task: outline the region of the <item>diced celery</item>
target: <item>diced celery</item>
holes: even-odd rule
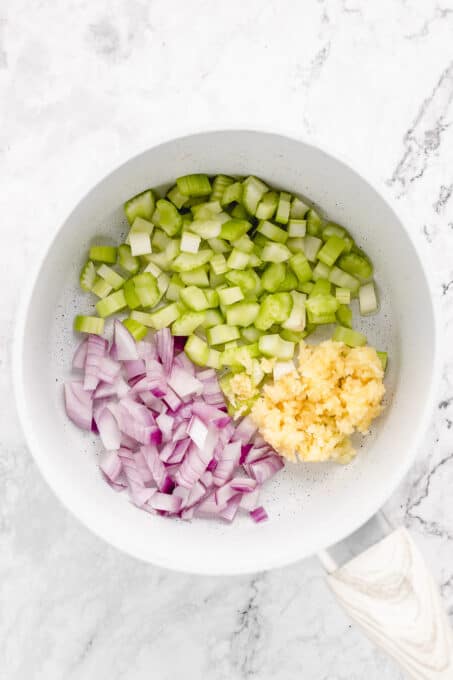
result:
[[[103,262],[107,264],[115,264],[117,257],[117,248],[109,246],[92,246],[89,251],[89,258],[94,261],[99,262]]]
[[[202,327],[206,329],[224,323],[224,318],[218,309],[207,309],[204,313],[204,319],[202,323]]]
[[[208,304],[208,308],[215,308],[219,306],[219,294],[217,290],[208,289],[204,291]]]
[[[232,209],[231,207],[230,213],[232,218],[242,220],[247,220],[248,218],[248,213],[247,211],[242,204],[238,203]]]
[[[166,292],[166,296],[167,300],[172,301],[179,301],[179,296],[180,290],[184,287],[184,283],[178,274],[174,274],[170,280],[169,286]]]
[[[215,289],[219,286],[226,283],[225,275],[223,274],[216,275],[211,269],[209,273],[209,279],[210,287],[214,289]]]
[[[181,193],[176,184],[173,188],[167,192],[167,197],[175,206],[179,211],[187,203],[188,197],[182,194]]]
[[[171,237],[179,233],[182,226],[182,218],[177,209],[170,201],[163,199],[159,199],[156,204],[156,213],[153,216],[153,218],[161,229],[163,229],[166,234]],[[157,220],[156,218],[156,214],[157,212]]]
[[[156,279],[162,274],[162,270],[154,263],[152,262],[148,262],[144,270],[143,269],[144,273],[151,273]]]
[[[309,281],[312,277],[312,271],[307,259],[304,254],[305,253],[300,252],[292,256],[289,261],[289,265],[296,275],[300,283],[305,283]]]
[[[354,245],[354,242],[352,238],[348,235],[344,237],[343,238],[343,239],[345,243],[345,247],[344,252],[345,254],[351,252],[352,249]]]
[[[192,207],[191,211],[194,217],[194,219],[203,221],[213,219],[222,212],[222,206],[218,200],[212,200]]]
[[[171,243],[171,239],[161,229],[157,229],[153,232],[152,241],[151,239],[153,249],[157,249],[162,251],[165,250],[169,243]]]
[[[310,294],[314,286],[314,284],[311,280],[307,282],[300,284],[298,284],[297,289],[298,290],[308,295]]]
[[[209,262],[212,256],[212,251],[209,249],[199,250],[197,253],[183,253],[177,256],[173,262],[171,267],[173,271],[180,272],[189,271],[197,268]]]
[[[378,351],[376,352],[381,362],[382,367],[383,369],[384,372],[387,368],[388,356],[387,352],[383,351]]]
[[[336,315],[337,320],[340,325],[345,327],[352,328],[352,310],[346,305],[340,304],[337,310]]]
[[[266,268],[261,278],[261,282],[263,287],[266,291],[272,292],[276,292],[284,281],[286,273],[286,267],[284,263],[270,263]]]
[[[329,279],[331,268],[322,262],[318,262],[313,270],[312,277],[315,282],[320,279]]]
[[[298,285],[298,280],[296,276],[290,268],[286,268],[285,276],[283,280],[278,288],[278,292],[290,292],[293,290],[297,289]]]
[[[307,232],[309,235],[316,236],[320,233],[323,225],[323,221],[319,214],[313,209],[310,209],[306,215],[307,225]]]
[[[346,305],[350,304],[351,298],[351,292],[349,288],[336,287],[335,293],[336,297],[340,304],[344,304]]]
[[[104,318],[124,309],[127,306],[124,293],[122,289],[119,290],[100,300],[96,304],[96,309],[99,316]]]
[[[232,246],[236,249],[249,254],[253,252],[255,247],[253,242],[248,235],[244,235],[236,240],[232,242]]]
[[[220,325],[209,328],[206,330],[207,340],[210,345],[216,345],[225,343],[234,340],[238,339],[240,335],[238,328],[234,326],[230,326],[225,324],[220,324]]]
[[[275,242],[270,242],[263,247],[261,254],[261,259],[266,262],[283,262],[290,259],[292,254],[291,252],[284,244]]]
[[[351,329],[342,327],[343,326],[337,326],[332,336],[332,340],[343,343],[351,347],[357,347],[366,345],[367,341],[366,337],[360,333]]]
[[[106,281],[98,276],[92,286],[91,291],[94,294],[98,297],[102,299],[109,295],[114,288]]]
[[[153,328],[153,314],[148,312],[144,312],[133,310],[130,314],[129,318],[147,327]]]
[[[281,324],[289,318],[293,302],[290,293],[275,293],[263,297],[258,315],[255,321],[255,326],[260,330],[266,331],[274,324]]]
[[[348,288],[352,293],[356,293],[359,289],[360,283],[357,279],[349,274],[338,267],[334,266],[331,270],[329,276],[329,280],[334,284],[339,287]]]
[[[132,310],[133,310],[140,306],[141,304],[140,300],[136,292],[134,282],[132,279],[129,279],[124,285],[123,289],[127,306]]]
[[[329,237],[319,251],[317,256],[319,260],[325,264],[330,267],[334,264],[340,255],[343,251],[346,245],[343,239],[334,235]]]
[[[309,322],[317,324],[334,323],[336,322],[335,314],[338,308],[338,302],[334,296],[330,295],[320,295],[308,299],[305,304]]]
[[[257,207],[256,211],[256,215],[257,219],[263,220],[267,220],[272,218],[277,208],[278,202],[278,194],[274,191],[267,191],[263,196]]]
[[[304,331],[306,319],[305,304],[306,296],[302,293],[293,290],[290,294],[293,302],[290,315],[282,324],[282,328],[294,331]]]
[[[249,262],[249,256],[248,254],[234,248],[231,252],[229,256],[227,261],[227,265],[229,269],[233,269],[242,270],[246,268]]]
[[[304,253],[305,241],[305,239],[301,237],[297,238],[288,238],[286,245],[290,250],[292,253],[296,253],[300,252]]]
[[[208,239],[208,243],[212,250],[216,253],[228,253],[231,249],[230,245],[224,240],[217,238]]]
[[[262,266],[263,262],[261,258],[256,254],[253,251],[249,256],[249,260],[248,264],[250,267],[257,268]]]
[[[151,240],[149,234],[142,232],[134,232],[130,231],[128,238],[130,244],[132,256],[136,256],[148,254],[152,252]]]
[[[211,185],[208,176],[205,174],[191,174],[178,178],[176,181],[178,189],[182,195],[190,197],[196,197],[205,196],[211,193]]]
[[[378,308],[378,303],[375,288],[373,281],[363,285],[359,289],[359,307],[361,315],[368,315],[372,314],[376,312]]]
[[[146,336],[148,331],[147,327],[132,319],[128,318],[123,321],[122,323],[131,334],[137,342],[143,340]]]
[[[285,243],[288,237],[288,233],[283,229],[266,220],[262,220],[259,224],[257,231],[263,235],[270,240],[281,243]]]
[[[118,263],[123,270],[131,274],[135,274],[138,270],[140,265],[138,259],[132,255],[131,250],[129,245],[123,244],[118,247]]]
[[[320,249],[323,244],[322,240],[309,234],[304,237],[304,251],[307,258],[310,262],[315,262],[317,258],[318,253]]]
[[[295,343],[284,340],[277,334],[273,334],[271,335],[264,335],[259,338],[258,343],[259,351],[265,356],[272,358],[277,358],[283,360],[291,360],[294,354]]]
[[[243,300],[244,296],[242,291],[240,287],[236,286],[237,287],[225,288],[218,291],[218,296],[221,304],[227,306]]]
[[[244,206],[251,215],[255,215],[259,203],[268,189],[266,184],[254,176],[248,176],[243,183],[243,189],[242,202]]]
[[[233,178],[223,175],[217,175],[214,179],[212,185],[212,190],[210,198],[211,201],[221,201],[222,198],[227,187],[231,186],[234,182]]]
[[[125,284],[125,279],[116,272],[110,267],[107,265],[103,264],[97,269],[97,274],[103,279],[109,283],[115,290],[120,288]]]
[[[215,218],[209,219],[205,219],[201,220],[197,219],[192,222],[190,226],[191,230],[202,238],[207,239],[218,238],[221,232],[221,222],[214,217]]]
[[[99,317],[78,315],[74,320],[74,330],[79,332],[100,335],[102,335],[104,331],[104,319]]]
[[[227,325],[234,326],[246,327],[251,325],[255,320],[260,310],[260,306],[258,303],[243,301],[244,302],[239,302],[228,307],[226,311],[226,315]]]
[[[235,270],[226,272],[225,277],[229,283],[240,287],[246,297],[261,295],[262,287],[259,277],[253,269],[247,269],[242,271]]]
[[[281,224],[287,224],[289,219],[291,204],[291,195],[286,192],[280,192],[279,200],[275,217],[275,221]]]
[[[310,298],[315,297],[319,295],[331,295],[331,284],[328,280],[323,278],[316,279],[316,281],[309,295]]]
[[[249,221],[242,219],[232,219],[225,222],[221,225],[220,234],[220,238],[230,241],[235,241],[248,232],[251,227],[251,225]]]
[[[184,231],[182,234],[180,248],[181,252],[195,253],[198,252],[201,240],[201,237],[198,235],[188,231]]]
[[[158,290],[162,296],[166,293],[170,282],[170,278],[166,273],[162,273],[158,276],[157,281]]]
[[[306,221],[301,219],[290,219],[288,223],[288,233],[289,237],[293,238],[297,238],[304,237],[306,233]]]
[[[180,315],[180,309],[177,303],[172,303],[150,314],[149,315],[149,320],[151,327],[157,330],[170,326]],[[137,314],[137,312],[132,312],[130,317]]]
[[[80,276],[80,285],[83,290],[88,292],[92,290],[92,287],[95,282],[96,278],[96,271],[94,263],[92,261],[88,260],[83,267]]]
[[[151,235],[154,229],[154,224],[148,220],[141,217],[136,217],[131,225],[130,232],[143,232]]]
[[[194,311],[202,311],[208,308],[209,306],[206,296],[203,290],[194,286],[189,286],[180,290],[180,298],[183,303],[190,309]]]
[[[224,274],[228,269],[224,255],[220,253],[215,254],[210,261],[210,266],[213,272],[217,275]]]
[[[184,313],[172,323],[171,329],[172,335],[183,336],[191,335],[202,323],[205,315],[204,312],[192,312],[194,311]]]
[[[132,279],[134,286],[136,295],[140,301],[140,305],[143,307],[153,307],[160,300],[161,296],[157,284],[156,278],[149,272],[144,272],[137,275]]]
[[[282,339],[291,342],[295,343],[299,343],[305,337],[306,333],[303,331],[298,332],[283,328],[281,329],[280,335]]]
[[[239,202],[242,200],[242,196],[243,192],[242,183],[237,181],[225,188],[221,201],[222,207],[234,202]]]
[[[328,222],[322,231],[322,238],[325,242],[332,236],[336,236],[342,239],[347,235],[347,230],[337,224],[332,222]]]
[[[253,326],[249,326],[241,329],[241,335],[246,341],[251,343],[255,342],[263,335],[263,331],[259,331],[258,329]]]
[[[203,366],[207,365],[210,349],[206,342],[202,340],[202,339],[195,335],[190,335],[187,340],[185,344],[184,350],[186,354],[192,362],[199,366]]]
[[[302,200],[297,197],[293,197],[291,205],[290,214],[290,219],[303,219],[309,209],[309,208]]]
[[[350,252],[341,256],[338,262],[338,266],[347,273],[352,275],[361,279],[367,279],[373,275],[373,268],[371,263],[367,257],[354,252]]]
[[[136,217],[141,217],[145,219],[150,219],[154,211],[155,201],[153,191],[149,189],[133,197],[124,204],[124,210],[129,223],[132,224]]]
[[[181,272],[180,277],[183,283],[188,286],[192,285],[202,287],[209,287],[209,281],[205,266],[203,266],[193,270],[185,272]]]

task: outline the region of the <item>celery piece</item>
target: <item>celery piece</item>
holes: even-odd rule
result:
[[[165,232],[160,229],[156,229],[153,234],[151,242],[153,249],[157,249],[161,251],[165,250],[168,245],[171,241]]]
[[[223,175],[217,175],[214,179],[212,186],[212,190],[210,198],[211,201],[218,200],[216,201],[221,201],[222,198],[227,187],[231,186],[234,182],[233,178]]]
[[[180,177],[176,181],[178,189],[182,195],[190,197],[198,197],[205,196],[211,193],[211,186],[208,175],[199,173],[201,174],[192,174]]]
[[[363,285],[359,289],[359,307],[361,315],[368,315],[372,314],[376,312],[378,308],[378,303],[375,288],[373,281]]]
[[[337,310],[336,315],[337,322],[342,326],[352,328],[352,310],[346,305],[340,304]]]
[[[94,263],[92,261],[88,260],[83,267],[80,276],[80,285],[83,290],[87,292],[91,291],[96,279],[96,271]]]
[[[255,325],[257,329],[265,331],[269,329],[274,324],[280,324],[287,320],[290,315],[293,303],[291,295],[288,293],[274,293],[263,297],[258,315],[255,321]]]
[[[130,232],[143,232],[151,235],[154,229],[154,224],[151,222],[141,217],[136,217],[131,225]]]
[[[197,286],[204,288],[210,287],[209,281],[207,273],[204,266],[187,272],[181,272],[180,277],[183,283],[188,286],[192,285]]]
[[[373,273],[373,266],[366,256],[365,256],[352,252],[341,256],[338,262],[338,266],[344,271],[353,276],[359,277],[361,279],[367,279],[371,277]]]
[[[286,192],[280,192],[279,200],[275,217],[275,221],[281,224],[287,224],[289,219],[291,204],[291,195]]]
[[[217,370],[220,370],[222,365],[221,362],[221,353],[217,350],[210,348],[209,351],[208,358],[206,362],[206,366],[208,366]]]
[[[205,294],[201,289],[194,286],[189,286],[180,290],[180,298],[183,303],[190,309],[194,311],[202,311],[210,307]]]
[[[168,288],[166,292],[166,296],[167,300],[175,302],[179,300],[179,296],[180,290],[184,287],[184,283],[178,274],[173,274],[170,281]]]
[[[289,260],[289,265],[298,278],[299,283],[305,283],[309,281],[312,277],[312,271],[307,259],[304,254],[300,252],[292,256]]]
[[[207,309],[204,313],[204,319],[202,323],[202,327],[206,329],[224,323],[224,318],[218,309]]]
[[[205,316],[203,312],[192,312],[194,311],[184,313],[172,323],[171,329],[172,335],[185,336],[191,335],[202,323]]]
[[[222,206],[218,200],[212,200],[192,207],[191,211],[195,219],[200,220],[207,220],[212,219],[222,212]]]
[[[145,219],[150,219],[154,211],[155,205],[155,201],[153,191],[149,189],[129,199],[124,205],[124,210],[129,223],[132,224],[136,217],[141,217]]]
[[[323,225],[323,221],[319,214],[313,209],[310,209],[306,215],[307,225],[307,232],[309,235],[316,236],[320,233]]]
[[[287,268],[286,271],[285,276],[283,280],[277,290],[277,292],[290,292],[293,290],[297,289],[298,285],[298,280],[296,276],[291,269]]]
[[[297,238],[304,237],[306,233],[306,221],[301,219],[290,219],[288,223],[288,233],[289,237],[293,238]]]
[[[124,291],[121,289],[100,300],[96,304],[96,309],[99,316],[104,318],[124,309],[127,306],[125,298]]]
[[[304,239],[304,251],[306,256],[309,261],[314,262],[316,261],[318,253],[320,249],[323,244],[322,240],[314,236],[307,234]]]
[[[122,287],[125,283],[125,279],[116,272],[110,267],[104,264],[103,264],[97,269],[97,274],[108,283],[116,290]]]
[[[191,230],[202,238],[205,239],[218,238],[221,232],[221,226],[222,226],[220,221],[214,218],[210,219],[205,219],[201,220],[197,219],[192,222],[190,226]]]
[[[208,309],[215,308],[219,307],[219,295],[217,291],[217,290],[208,289],[204,291],[208,304]]]
[[[329,279],[331,268],[322,262],[318,262],[313,270],[312,277],[315,282],[321,279]]]
[[[277,208],[278,202],[278,196],[277,192],[273,191],[267,191],[263,196],[257,207],[256,211],[256,215],[257,219],[263,220],[267,220],[272,218]]]
[[[332,222],[328,222],[322,231],[321,235],[323,240],[326,241],[332,236],[336,236],[342,239],[347,235],[346,229],[337,224]]]
[[[261,253],[261,259],[266,262],[283,262],[290,259],[292,254],[290,250],[283,244],[274,242],[270,242],[264,246]]]
[[[286,271],[286,267],[284,263],[270,263],[266,268],[261,278],[261,283],[264,289],[269,292],[276,292],[279,288],[285,279]]]
[[[162,296],[165,294],[168,288],[170,282],[170,278],[166,273],[162,273],[158,276],[157,280],[157,284],[159,292]]]
[[[329,280],[334,284],[339,287],[348,288],[352,293],[356,293],[360,286],[360,282],[356,278],[352,276],[348,273],[336,266],[333,266],[329,274]]]
[[[309,208],[302,200],[297,197],[293,197],[291,205],[290,214],[290,219],[303,219],[309,209]]]
[[[210,261],[210,266],[215,275],[219,275],[224,274],[228,269],[224,255],[220,253],[215,254]]]
[[[225,253],[230,252],[231,248],[229,244],[224,240],[217,238],[208,238],[208,243],[211,249],[216,253]]]
[[[345,248],[345,243],[343,239],[334,235],[329,237],[319,251],[317,256],[319,260],[325,264],[329,267],[333,266],[336,261]]]
[[[180,315],[180,309],[177,303],[172,303],[150,314],[149,315],[149,325],[156,330],[159,330],[172,324]],[[137,312],[132,312],[130,317],[137,314]]]
[[[182,218],[177,209],[170,201],[163,199],[159,199],[156,204],[157,219],[156,222],[161,229],[163,229],[166,234],[171,237],[179,233],[182,226]],[[152,219],[156,219],[154,215]]]
[[[229,306],[226,311],[226,315],[227,325],[234,326],[246,327],[251,325],[255,321],[260,309],[260,305],[257,303],[244,301],[242,302],[238,302]]]
[[[144,272],[137,275],[132,279],[135,289],[135,293],[139,300],[142,307],[153,307],[159,300],[161,296],[157,284],[156,278],[149,272]]]
[[[100,335],[102,335],[104,331],[104,319],[99,317],[78,315],[74,320],[74,330],[79,332]]]
[[[282,324],[282,328],[293,331],[304,331],[306,320],[305,306],[306,296],[302,293],[293,290],[290,294],[293,302],[290,315]]]
[[[366,337],[360,333],[351,329],[341,326],[337,326],[332,336],[332,340],[343,343],[351,347],[357,347],[366,345],[367,341]]]
[[[220,325],[209,328],[206,331],[207,340],[210,345],[216,345],[225,343],[234,340],[238,339],[240,335],[238,328],[234,326],[230,326],[226,324],[220,324]]]
[[[350,304],[351,298],[351,292],[348,288],[336,287],[335,294],[336,297],[340,304],[342,304],[346,305]]]
[[[92,286],[91,291],[94,294],[98,297],[102,299],[109,295],[113,289],[113,288],[108,282],[98,276]]]
[[[242,270],[246,268],[249,262],[249,256],[248,254],[234,248],[231,252],[229,256],[227,261],[227,265],[229,269],[233,269]]]
[[[305,303],[306,309],[309,316],[309,320],[313,323],[310,317],[319,317],[325,315],[335,315],[336,312],[339,306],[338,302],[333,295],[325,294],[307,298]]]
[[[169,190],[167,194],[167,198],[173,203],[179,211],[187,203],[188,197],[182,194],[181,193],[176,185]]]
[[[153,275],[156,279],[162,274],[162,270],[154,263],[149,261],[146,265],[145,270],[144,268],[143,273],[149,273]]]
[[[253,269],[246,269],[241,271],[235,270],[226,272],[225,277],[228,283],[236,285],[240,287],[246,297],[261,295],[262,289],[261,281],[256,273]]]
[[[212,256],[212,252],[209,248],[204,250],[201,250],[196,253],[183,253],[177,256],[171,266],[172,270],[178,272],[190,271],[199,267],[209,262]]]
[[[195,335],[190,335],[187,340],[185,344],[184,350],[186,354],[192,362],[199,366],[206,366],[209,358],[209,353],[210,349],[206,342],[197,336]]]
[[[131,318],[127,318],[122,323],[131,334],[137,342],[143,340],[147,334],[148,330],[147,327]]]
[[[257,341],[263,334],[263,332],[258,330],[253,326],[248,326],[241,329],[241,336],[248,342],[252,343]]]
[[[262,248],[270,243],[272,243],[268,239],[258,232],[256,232],[253,239],[256,248]]]
[[[316,314],[307,309],[307,316],[309,324],[316,326],[320,325],[335,324],[337,320],[335,313],[324,313]]]
[[[235,202],[239,203],[242,199],[243,190],[242,183],[237,181],[225,188],[221,201],[222,206],[225,206]]]
[[[387,352],[383,351],[376,351],[381,363],[383,371],[385,371],[387,367],[388,357],[388,356]]]
[[[232,246],[238,250],[249,254],[253,252],[255,247],[253,242],[248,235],[243,235],[238,239],[232,242]]]
[[[243,300],[244,296],[242,291],[240,287],[236,286],[237,287],[225,288],[218,291],[218,297],[221,304],[227,306]]]
[[[306,240],[302,237],[297,237],[299,238],[288,238],[286,245],[290,250],[292,253],[296,253],[300,252],[304,253],[305,241]]]
[[[271,335],[264,335],[259,338],[258,343],[259,350],[265,357],[276,358],[283,360],[291,360],[294,354],[295,343],[284,340],[277,334],[273,334]]]
[[[147,327],[154,327],[152,318],[153,314],[148,312],[144,312],[133,310],[130,314],[129,318]]]
[[[94,261],[99,262],[103,262],[107,264],[115,264],[117,257],[117,248],[109,246],[92,246],[89,251],[89,258]]]
[[[130,231],[128,237],[131,249],[132,256],[136,256],[148,254],[152,252],[151,240],[149,234],[142,232],[134,232]]]
[[[222,274],[216,274],[211,270],[209,273],[209,282],[211,289],[215,289],[219,286],[225,284],[226,282],[225,276]]]
[[[262,220],[259,224],[257,230],[260,233],[270,240],[281,243],[285,243],[288,237],[288,233],[283,229],[266,220]]]
[[[323,278],[316,279],[316,281],[309,295],[310,298],[315,297],[319,295],[331,295],[331,284],[328,280]]]
[[[135,290],[135,286],[133,280],[129,279],[124,285],[123,289],[127,306],[132,310],[135,309],[141,305],[140,300]]]
[[[312,281],[308,281],[297,286],[297,290],[304,293],[308,295],[310,294],[314,286],[314,284]]]
[[[296,343],[300,343],[301,341],[306,335],[304,331],[298,332],[287,329],[282,329],[280,333],[281,338],[290,342]]]
[[[184,231],[181,237],[181,243],[180,248],[181,252],[195,253],[198,252],[201,241],[201,237],[198,235],[188,231]]]
[[[243,220],[247,220],[248,219],[248,215],[247,211],[242,204],[238,203],[230,210],[231,217],[235,219]]]
[[[249,260],[248,265],[251,267],[256,268],[261,267],[263,263],[262,259],[255,254],[256,253],[251,253],[249,256]]]
[[[268,189],[266,184],[254,176],[248,176],[243,183],[243,188],[242,203],[247,210],[251,215],[255,215],[259,203]]]
[[[242,219],[232,219],[225,222],[221,225],[220,234],[220,238],[230,241],[235,241],[248,232],[251,227],[251,225],[249,221]]]

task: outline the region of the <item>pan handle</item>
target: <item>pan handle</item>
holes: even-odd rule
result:
[[[403,528],[399,528],[377,543],[328,575],[327,580],[333,592],[350,617],[359,624],[370,639],[393,657],[411,678],[419,680],[453,680],[453,634],[447,616],[443,608],[438,590],[420,552],[408,532]]]

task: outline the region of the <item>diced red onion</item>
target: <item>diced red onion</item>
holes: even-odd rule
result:
[[[268,518],[267,512],[265,510],[262,506],[260,506],[255,509],[250,511],[250,515],[254,521],[258,523],[267,520]]]
[[[66,412],[69,418],[80,428],[90,431],[92,424],[92,399],[91,394],[83,389],[82,383],[77,382],[65,383],[64,389]]]
[[[76,349],[73,357],[72,366],[73,369],[83,370],[85,368],[85,364],[87,353],[87,338],[81,341],[81,342]]]

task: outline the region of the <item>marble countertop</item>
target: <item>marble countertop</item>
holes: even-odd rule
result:
[[[434,288],[441,303],[446,348],[453,346],[453,69],[453,5],[452,1],[386,0],[374,4],[363,0],[231,0],[222,4],[206,0],[39,0],[3,0],[0,7],[0,210],[3,252],[0,279],[0,654],[4,680],[114,680],[118,679],[205,680],[396,680],[402,676],[394,665],[370,644],[337,607],[327,589],[319,563],[314,558],[277,571],[238,578],[202,578],[172,573],[133,561],[99,541],[66,512],[46,486],[27,451],[12,405],[9,365],[14,312],[25,276],[42,244],[82,194],[115,165],[164,136],[182,130],[244,125],[288,131],[329,148],[363,169],[406,219],[409,228],[423,236]],[[446,606],[453,617],[453,352],[447,349],[441,386],[431,424],[412,471],[385,507],[389,518],[410,528],[439,581]]]

